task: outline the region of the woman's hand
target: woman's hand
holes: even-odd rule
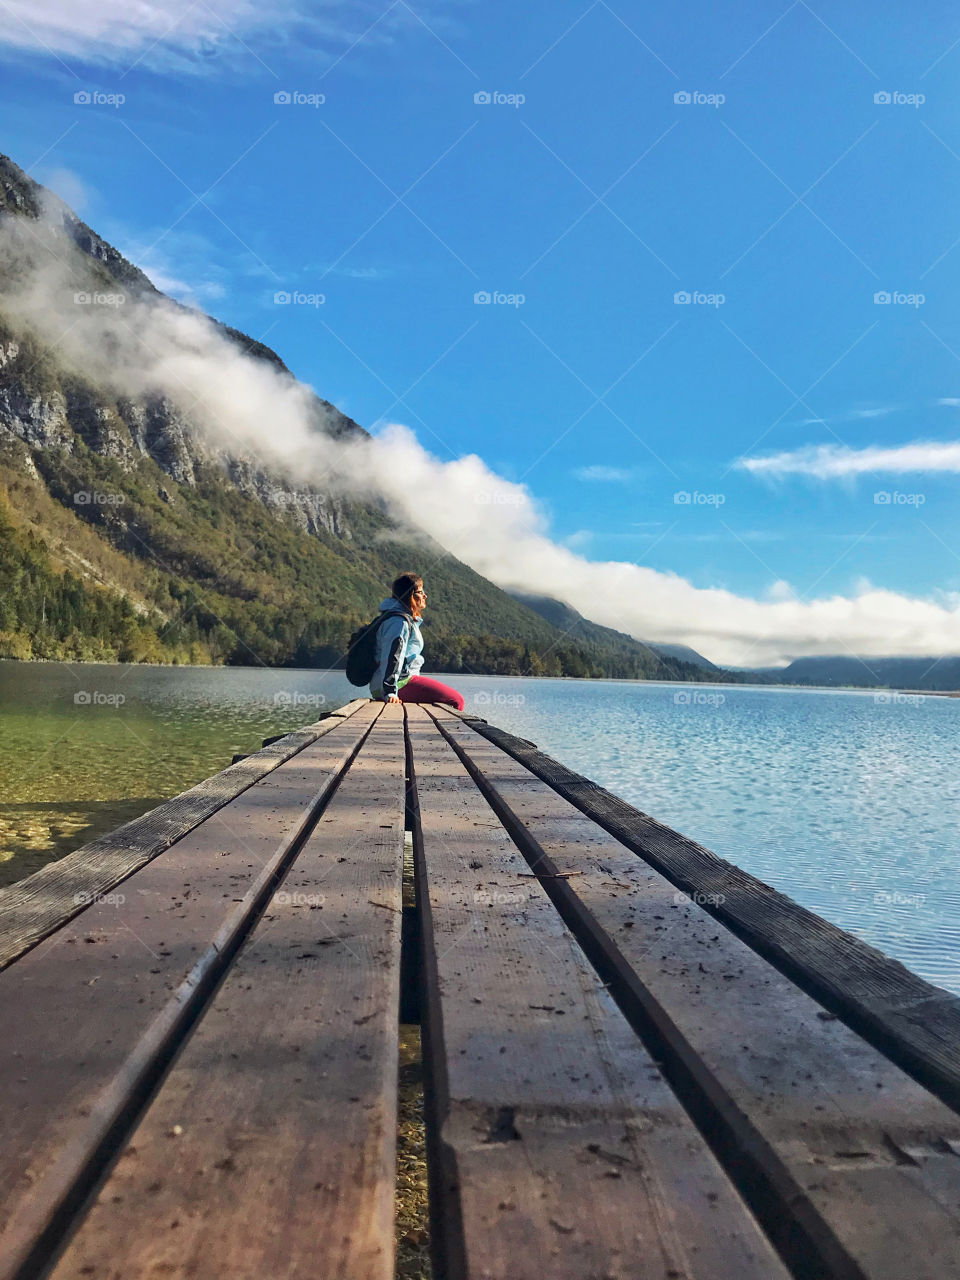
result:
[[[394,694],[386,697],[384,701],[388,704],[400,704],[401,701],[398,695]]]

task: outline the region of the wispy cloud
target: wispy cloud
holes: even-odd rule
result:
[[[573,473],[576,479],[588,482],[615,483],[622,483],[632,479],[631,471],[613,466],[598,464],[594,464],[575,469]]]
[[[822,417],[812,417],[801,420],[797,425],[807,426],[812,425],[823,425],[837,423],[843,423],[876,419],[898,411],[902,406],[895,404],[852,409]]]
[[[391,6],[386,12],[372,0],[326,0],[312,5],[304,0],[279,0],[268,6],[249,0],[143,0],[134,6],[127,0],[100,0],[82,5],[72,0],[4,0],[0,45],[65,59],[128,70],[135,65],[148,65],[156,69],[205,72],[243,56],[256,58],[269,73],[269,48],[294,40],[322,57],[325,48],[335,58],[361,38],[370,43],[386,42],[399,25],[414,25],[405,5]]]
[[[908,473],[931,472],[960,473],[960,442],[919,441],[897,446],[870,446],[858,449],[835,445],[812,446],[759,457],[743,458],[736,463],[739,468],[758,476],[779,477],[790,475],[803,475],[819,479],[838,479],[873,473]]]

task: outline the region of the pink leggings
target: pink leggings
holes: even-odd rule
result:
[[[464,710],[464,699],[460,693],[439,681],[416,674],[400,689],[398,695],[402,703],[443,703],[452,705],[456,710]]]

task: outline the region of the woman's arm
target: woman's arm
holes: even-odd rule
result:
[[[385,646],[384,673],[382,683],[382,693],[385,700],[397,695],[399,677],[406,650],[410,627],[406,619],[398,617],[389,617],[381,624],[382,642]]]

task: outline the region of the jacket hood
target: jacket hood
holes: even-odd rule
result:
[[[396,611],[399,610],[411,616],[410,611],[399,601],[393,597],[388,597],[383,600],[378,608],[380,612]]]

